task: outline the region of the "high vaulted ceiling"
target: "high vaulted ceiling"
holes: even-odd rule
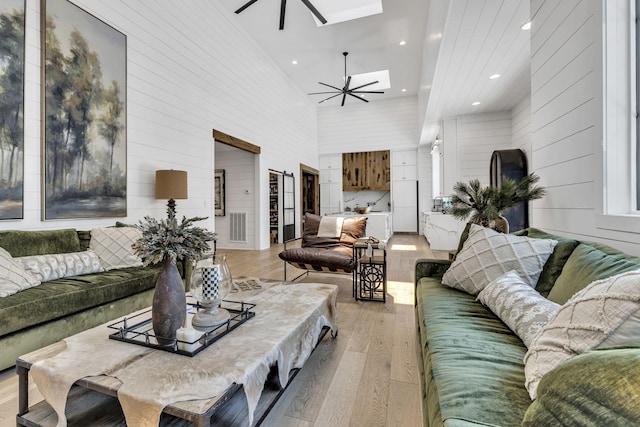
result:
[[[442,118],[472,113],[509,110],[530,92],[529,50],[529,32],[520,28],[529,18],[529,0],[382,0],[383,13],[343,22],[318,27],[311,13],[301,0],[287,1],[284,30],[278,30],[281,0],[259,0],[238,15],[233,13],[248,0],[220,0],[237,21],[245,28],[304,93],[317,92],[330,89],[317,84],[321,82],[343,87],[344,60],[342,52],[348,51],[347,70],[349,75],[389,69],[391,87],[382,94],[366,95],[370,102],[405,96],[420,96],[420,120],[424,119],[424,133],[433,138],[433,128]],[[341,96],[318,105],[324,108],[340,108]],[[311,0],[314,5],[322,14],[324,0]],[[308,95],[314,103],[324,99],[324,95]],[[346,103],[353,104],[360,101],[350,98]],[[492,74],[500,74],[500,78],[488,79]]]

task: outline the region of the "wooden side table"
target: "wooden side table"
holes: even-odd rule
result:
[[[353,295],[356,300],[386,302],[387,282],[386,255],[386,245],[382,244],[376,240],[372,241],[367,238],[361,238],[354,243],[353,250],[353,254],[355,266],[353,273]],[[365,255],[370,243],[374,253],[370,256]]]

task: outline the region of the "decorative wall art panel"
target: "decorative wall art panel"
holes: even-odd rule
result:
[[[25,0],[1,0],[0,5],[0,220],[11,219],[23,219],[23,212],[24,140],[24,56],[25,34]]]
[[[126,82],[127,48],[125,35],[66,0],[41,0],[42,29],[43,109],[43,220],[77,218],[126,217]]]
[[[215,216],[225,216],[225,169],[216,169],[214,179],[214,206]]]

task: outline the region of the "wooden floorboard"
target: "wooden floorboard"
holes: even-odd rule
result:
[[[388,294],[386,303],[355,301],[351,295],[351,276],[342,274],[312,273],[299,281],[330,283],[339,285],[338,310],[339,335],[335,340],[327,336],[315,351],[263,423],[264,426],[292,427],[363,426],[420,426],[422,413],[419,393],[413,303],[414,263],[417,258],[447,258],[448,254],[444,252],[431,253],[425,238],[419,235],[397,234],[388,243]],[[258,277],[283,280],[283,264],[277,255],[284,247],[280,244],[263,251],[218,250],[227,254],[227,260],[234,277]],[[0,427],[14,427],[17,410],[17,378],[13,369],[0,372]],[[30,399],[32,405],[43,398],[31,384]],[[293,277],[300,271],[290,267],[287,274]]]

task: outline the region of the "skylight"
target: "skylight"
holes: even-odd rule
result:
[[[350,84],[350,88],[354,88],[374,81],[378,81],[380,83],[373,84],[365,87],[359,90],[365,91],[386,89],[390,89],[390,79],[388,70],[380,70],[382,71],[368,72],[370,73],[357,74],[351,75],[352,78]]]
[[[381,13],[383,12],[382,5],[382,0],[315,0],[313,4],[327,20],[327,25],[343,22],[360,18]],[[312,15],[318,26],[323,26],[323,24]]]

